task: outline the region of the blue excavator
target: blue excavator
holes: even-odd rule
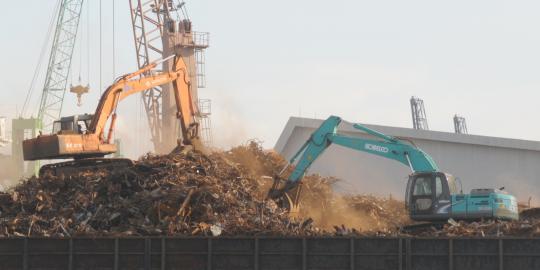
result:
[[[468,220],[491,219],[515,220],[519,218],[517,202],[515,197],[500,189],[486,188],[471,189],[470,194],[464,194],[458,190],[456,178],[446,172],[441,172],[432,157],[417,147],[410,141],[386,135],[359,124],[353,124],[354,128],[373,136],[379,139],[369,139],[338,134],[337,129],[342,120],[336,116],[330,116],[319,128],[312,133],[310,137],[291,159],[288,165],[279,175],[288,174],[286,179],[280,176],[276,177],[267,197],[278,201],[283,206],[288,208],[291,213],[298,213],[300,206],[301,181],[307,170],[318,157],[329,147],[333,144],[379,156],[399,162],[410,168],[412,172],[409,176],[406,190],[405,205],[412,220],[434,222],[447,220],[451,218],[455,220]]]

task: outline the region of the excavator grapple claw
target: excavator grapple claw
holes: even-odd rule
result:
[[[274,177],[274,181],[271,188],[267,194],[267,198],[272,199],[276,201],[280,207],[288,209],[290,215],[293,216],[298,215],[300,209],[300,205],[301,183],[294,183],[288,182],[283,180],[278,177]]]

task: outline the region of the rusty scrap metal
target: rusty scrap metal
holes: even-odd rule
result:
[[[111,171],[86,172],[67,178],[48,176],[28,179],[14,188],[11,192],[0,194],[0,236],[47,236],[64,237],[82,235],[105,235],[109,236],[124,235],[236,235],[271,234],[304,235],[312,226],[302,226],[302,222],[289,219],[285,210],[274,206],[271,202],[258,197],[259,185],[258,180],[250,178],[248,172],[237,167],[221,153],[212,154],[208,156],[193,151],[162,156],[148,155],[137,161],[134,167]]]
[[[272,177],[279,173],[286,161],[273,152],[265,151],[257,141],[225,151],[207,155],[194,151],[181,151],[162,156],[148,154],[135,162],[135,166],[109,171],[86,171],[74,176],[66,177],[47,176],[27,179],[6,193],[0,193],[0,237],[25,236],[42,236],[46,237],[158,235],[176,236],[185,235],[216,236],[263,235],[290,236],[343,236],[347,235],[370,236],[434,236],[457,237],[516,236],[540,236],[540,214],[532,210],[519,221],[491,221],[475,222],[451,221],[440,229],[432,228],[415,232],[403,232],[400,228],[411,223],[402,202],[389,198],[384,198],[368,195],[342,195],[334,193],[333,186],[340,181],[334,178],[315,175],[307,175],[303,181],[302,209],[299,218],[291,218],[285,209],[281,208],[273,201],[265,199]]]

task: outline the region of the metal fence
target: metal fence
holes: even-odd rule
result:
[[[0,239],[0,269],[159,269],[214,270],[232,269],[237,270],[273,270],[277,269],[290,270],[324,269],[341,270],[384,270],[388,269],[405,270],[439,269],[472,270],[517,269],[521,270],[540,269],[540,238],[533,239],[517,238],[491,239],[445,239],[391,238],[84,238],[62,239],[40,238]]]

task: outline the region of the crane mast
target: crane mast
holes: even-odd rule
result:
[[[193,32],[185,8],[183,12],[184,20],[180,20],[178,15],[176,20],[172,18],[173,13],[183,8],[183,2],[178,5],[172,0],[129,0],[137,62],[140,69],[157,59],[165,58],[171,55],[179,55],[183,58],[187,65],[191,83],[194,107],[199,107],[198,88],[204,87],[204,74],[202,69],[204,65],[204,51],[208,46],[208,33]],[[159,153],[166,153],[176,146],[176,139],[180,133],[180,125],[176,116],[175,103],[174,98],[167,89],[172,88],[170,83],[148,90],[141,94],[151,134],[152,141],[155,151]],[[209,112],[197,110],[197,117],[202,119],[203,130],[207,130],[209,123]],[[170,63],[164,63],[163,70],[167,71],[171,70]]]
[[[39,108],[38,117],[42,130],[47,133],[52,131],[52,123],[59,118],[61,113],[68,77],[70,72],[71,64],[83,2],[83,0],[60,0],[61,4],[58,16],[50,55],[43,89]]]
[[[162,49],[163,13],[168,18],[168,11],[167,6],[168,2],[157,0],[146,1],[140,0],[130,0],[130,9],[133,31],[138,68],[141,68],[151,63],[151,59],[156,59],[161,58],[163,53]],[[160,104],[161,104],[162,92],[161,86],[144,91],[141,95],[146,113],[149,126],[154,147],[156,150],[162,143],[162,138],[161,134],[162,126],[162,114]]]

